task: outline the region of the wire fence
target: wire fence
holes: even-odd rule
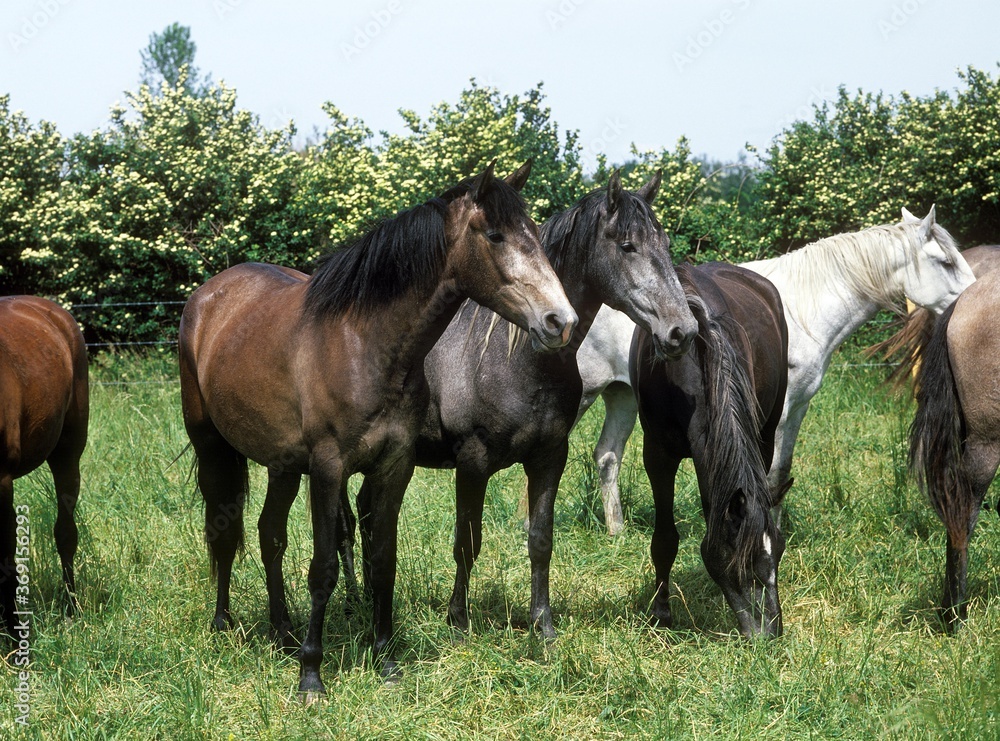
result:
[[[85,303],[72,304],[69,311],[74,312],[78,309],[95,309],[164,306],[182,306],[187,302],[176,300],[165,301]],[[85,343],[88,349],[102,350],[124,348],[177,347],[177,339],[167,340],[124,341],[114,342],[95,342]],[[176,383],[176,379],[162,379],[160,380],[130,381],[126,380],[96,381],[92,385],[115,387],[158,385],[164,385]],[[884,362],[845,362],[831,365],[829,370],[836,370],[840,371],[859,368],[889,368],[894,367],[894,363]]]
[[[187,302],[179,300],[165,300],[163,301],[117,301],[98,303],[80,303],[69,305],[68,310],[80,319],[77,312],[81,309],[84,317],[87,311],[110,309],[182,306]],[[177,339],[167,339],[165,340],[129,340],[98,342],[85,342],[87,350],[110,350],[136,348],[177,347]],[[147,386],[159,386],[177,383],[176,379],[160,379],[135,381],[125,380],[102,380],[92,381],[91,385],[97,386],[120,387]]]

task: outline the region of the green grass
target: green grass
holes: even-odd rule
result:
[[[604,534],[590,449],[600,427],[600,407],[589,414],[572,438],[571,458],[557,503],[552,593],[560,639],[549,648],[528,631],[529,570],[517,501],[524,485],[520,468],[497,475],[488,492],[483,554],[472,579],[472,636],[457,643],[443,620],[451,586],[452,472],[417,471],[402,510],[396,607],[402,682],[384,687],[371,667],[366,615],[344,619],[341,588],[329,607],[323,671],[330,697],[306,708],[296,699],[297,661],[273,650],[266,639],[266,597],[255,532],[265,478],[255,469],[248,515],[248,550],[236,569],[232,597],[240,628],[225,635],[208,631],[214,598],[201,532],[203,509],[190,477],[183,430],[173,360],[164,355],[150,360],[102,357],[92,367],[93,382],[127,379],[127,385],[93,385],[91,439],[84,461],[78,581],[83,612],[72,622],[62,617],[58,563],[51,535],[55,507],[48,473],[37,472],[17,483],[16,501],[30,506],[33,624],[32,706],[28,731],[14,725],[16,676],[8,666],[0,679],[0,738],[102,739],[459,738],[987,738],[1000,736],[1000,581],[997,515],[984,511],[971,548],[969,622],[954,638],[943,635],[934,608],[941,594],[944,530],[905,475],[905,433],[913,406],[880,390],[881,368],[833,368],[802,429],[785,517],[788,545],[778,576],[787,634],[774,642],[748,642],[736,637],[735,620],[700,562],[698,547],[704,528],[689,466],[681,475],[677,518],[683,538],[671,588],[676,630],[652,630],[645,619],[653,579],[647,548],[653,515],[636,433],[627,452],[622,481],[628,529],[614,541]],[[305,581],[312,546],[304,495],[295,504],[286,573],[294,620],[302,626],[308,603]]]

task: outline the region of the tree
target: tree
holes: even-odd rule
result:
[[[154,95],[160,94],[164,88],[173,88],[181,81],[186,92],[197,97],[205,94],[211,84],[209,75],[201,78],[198,68],[193,65],[197,47],[190,37],[190,28],[175,22],[165,28],[163,32],[151,34],[148,46],[140,52],[142,61],[140,84],[148,85]],[[185,66],[187,70],[186,79],[182,76]]]

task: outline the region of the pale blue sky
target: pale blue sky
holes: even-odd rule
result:
[[[1000,54],[1000,4],[994,0],[846,0],[819,2],[787,0],[714,0],[710,2],[576,0],[498,1],[386,0],[264,2],[260,0],[178,0],[168,3],[83,0],[4,0],[0,14],[0,93],[11,93],[13,108],[24,110],[31,120],[50,119],[66,134],[105,126],[110,106],[137,86],[141,50],[152,33],[175,21],[191,26],[199,68],[237,88],[240,106],[258,113],[265,125],[278,126],[291,117],[303,133],[326,126],[321,102],[329,100],[376,131],[402,129],[396,109],[409,107],[424,116],[439,101],[455,102],[470,78],[518,94],[543,81],[554,119],[564,128],[579,129],[588,165],[601,150],[613,161],[624,160],[633,141],[641,148],[673,147],[679,136],[687,135],[695,152],[733,159],[747,141],[764,148],[791,120],[810,115],[810,105],[834,96],[838,86],[922,95],[959,86],[956,70],[971,65],[996,73]]]

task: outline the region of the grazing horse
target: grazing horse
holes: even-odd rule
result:
[[[655,523],[650,549],[655,571],[654,621],[665,628],[672,625],[668,588],[669,576],[678,551],[679,537],[674,518],[675,476],[682,458],[693,458],[707,526],[700,551],[708,573],[719,584],[744,636],[782,634],[782,619],[777,587],[777,569],[786,542],[771,516],[772,499],[766,475],[786,391],[788,335],[780,295],[769,281],[742,267],[716,263],[694,267],[680,266],[677,271],[699,326],[699,335],[688,354],[676,361],[661,361],[649,333],[636,326],[630,352],[630,380],[635,392],[643,434],[643,458],[655,505]]]
[[[603,302],[618,308],[650,333],[658,356],[675,359],[686,352],[698,329],[671,263],[669,241],[650,207],[662,181],[659,173],[635,193],[624,190],[615,171],[606,189],[593,191],[568,210],[551,218],[541,229],[541,241],[580,320],[573,346],[554,354],[533,353],[509,325],[498,325],[498,316],[468,302],[427,357],[425,368],[432,396],[417,448],[417,466],[456,469],[456,519],[453,553],[457,570],[448,610],[448,623],[464,632],[469,628],[468,595],[470,574],[482,544],[482,515],[488,481],[493,474],[520,461],[527,475],[529,506],[528,551],[531,564],[531,623],[547,640],[555,637],[549,595],[549,566],[552,552],[554,501],[568,457],[568,437],[574,423],[582,390],[574,352]],[[366,563],[370,524],[361,518],[362,545]]]
[[[18,622],[16,600],[19,586],[17,565],[27,553],[26,540],[30,525],[21,506],[15,507],[13,497],[14,480],[47,463],[52,474],[57,501],[57,512],[54,533],[71,610],[77,605],[73,563],[79,538],[74,516],[80,488],[79,462],[86,444],[89,412],[88,360],[82,333],[72,316],[53,302],[32,296],[0,297],[0,619],[11,637]]]
[[[818,392],[835,350],[859,327],[875,315],[880,308],[890,308],[905,297],[939,315],[975,278],[950,236],[935,220],[934,207],[922,221],[903,209],[903,222],[823,239],[780,257],[743,264],[772,281],[781,295],[789,333],[788,391],[775,439],[775,450],[768,476],[773,498],[780,498],[788,488],[795,441],[812,397]],[[606,308],[599,314],[578,354],[584,389],[580,415],[602,394],[607,415],[594,455],[599,467],[606,520],[611,533],[622,528],[617,479],[624,447],[634,425],[636,409],[624,370],[631,334],[630,322]]]
[[[538,241],[538,232],[519,193],[530,171],[527,164],[503,181],[494,177],[492,163],[483,173],[382,224],[351,247],[333,253],[311,277],[287,268],[257,264],[236,265],[211,279],[194,293],[183,311],[179,341],[184,421],[198,460],[198,483],[206,503],[206,532],[211,558],[219,573],[214,627],[230,627],[229,584],[234,555],[242,540],[248,458],[269,467],[268,491],[258,525],[268,590],[271,623],[279,643],[294,643],[281,575],[288,513],[303,474],[310,475],[314,551],[308,577],[312,607],[307,632],[300,649],[300,693],[309,701],[325,691],[320,674],[323,622],[327,604],[338,580],[340,501],[352,473],[364,473],[369,495],[360,508],[371,524],[370,574],[373,598],[374,654],[383,664],[383,676],[394,676],[397,667],[387,654],[392,632],[392,602],[396,571],[398,513],[414,466],[414,445],[429,400],[423,360],[467,296],[475,299],[525,328],[536,345],[555,349],[568,343],[577,319]]]
[[[1000,309],[1000,270],[986,271],[937,320],[930,340],[922,354],[917,379],[917,411],[910,430],[910,465],[915,477],[947,528],[946,570],[942,609],[947,628],[952,631],[967,617],[966,588],[969,540],[986,492],[1000,464],[1000,331],[995,320]]]

